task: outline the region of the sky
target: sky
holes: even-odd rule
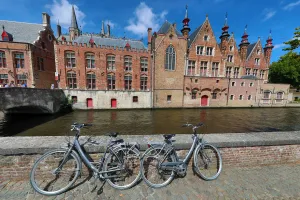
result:
[[[0,9],[0,20],[6,20],[33,23],[42,23],[41,12],[47,12],[51,17],[51,26],[56,34],[56,25],[58,20],[63,29],[63,33],[66,33],[71,22],[71,9],[73,4],[77,15],[78,25],[82,27],[83,32],[94,33],[100,33],[102,20],[111,25],[111,34],[116,37],[124,37],[138,39],[142,39],[146,43],[148,27],[152,27],[153,31],[157,31],[165,20],[167,20],[172,23],[176,23],[179,30],[182,28],[182,23],[185,13],[185,6],[188,5],[188,13],[190,20],[190,27],[192,32],[203,23],[207,14],[213,29],[215,36],[218,38],[221,34],[226,12],[228,13],[228,17],[229,33],[233,32],[238,46],[246,24],[250,43],[256,42],[260,36],[263,46],[271,29],[272,33],[274,47],[271,61],[277,61],[285,52],[281,49],[285,47],[283,43],[293,38],[296,26],[300,26],[300,0],[194,0],[146,0],[142,1],[134,0],[100,0],[14,0],[2,1]]]

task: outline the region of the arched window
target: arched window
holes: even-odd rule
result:
[[[66,51],[65,54],[65,61],[66,67],[73,68],[77,67],[76,66],[76,62],[75,53],[74,51]]]
[[[0,67],[1,67],[5,68],[6,66],[6,61],[5,52],[1,51],[0,51]]]
[[[70,89],[76,89],[77,87],[77,85],[76,72],[71,71],[67,73],[67,84]]]
[[[283,97],[284,93],[282,92],[278,92],[277,95],[277,99],[283,99]]]
[[[166,54],[165,67],[166,70],[175,70],[176,60],[176,53],[174,47],[171,45],[170,44],[166,50]]]
[[[132,57],[130,56],[125,56],[124,59],[124,67],[125,71],[131,71],[132,69]]]
[[[87,89],[96,89],[96,77],[95,73],[88,73],[86,76],[87,85]]]
[[[107,55],[107,69],[110,70],[115,70],[115,55]]]
[[[95,68],[95,57],[93,53],[86,53],[85,57],[86,59],[86,68]]]
[[[125,91],[126,90],[131,90],[132,86],[132,76],[130,75],[125,75],[124,80]]]
[[[142,75],[140,78],[140,89],[143,90],[147,90],[147,76],[146,75]]]

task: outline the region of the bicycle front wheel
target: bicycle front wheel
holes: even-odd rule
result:
[[[145,152],[141,162],[142,177],[147,184],[151,187],[155,188],[159,188],[163,187],[167,185],[173,180],[175,176],[175,172],[173,170],[161,169],[160,164],[168,162],[175,162],[176,160],[173,154],[168,153],[166,156],[166,150],[161,148],[163,146],[159,147],[150,148]]]
[[[196,149],[194,153],[194,164],[195,170],[199,176],[205,180],[213,180],[217,178],[220,174],[222,169],[222,160],[221,155],[218,149],[215,147],[209,144],[205,144],[203,145],[199,145]]]
[[[130,188],[136,184],[140,179],[140,177],[141,179],[139,150],[135,148],[133,149],[123,147],[112,154],[110,152],[108,155],[105,159],[103,170],[108,172],[104,174],[104,178],[106,178],[108,183],[113,187],[117,189],[126,189]]]
[[[34,164],[30,174],[30,182],[32,186],[38,193],[49,196],[53,195],[57,195],[62,193],[69,189],[74,183],[79,175],[82,166],[81,162],[75,152],[71,152],[67,157],[66,155],[68,150],[60,149],[58,150],[53,150],[46,153],[40,158]]]

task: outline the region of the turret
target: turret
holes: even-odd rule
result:
[[[268,66],[270,64],[270,60],[272,52],[272,50],[274,47],[272,41],[273,41],[271,33],[271,29],[267,40],[265,41],[267,42],[264,48],[264,52],[265,58],[267,62]]]
[[[241,57],[242,61],[245,61],[247,56],[247,50],[250,43],[248,41],[248,37],[249,35],[247,33],[247,25],[246,25],[244,30],[244,34],[243,34],[241,43],[239,44]]]
[[[186,39],[189,37],[189,33],[191,29],[189,28],[189,24],[188,24],[190,20],[188,17],[188,7],[186,4],[186,10],[185,17],[182,22],[183,23],[183,27],[181,31],[183,35]]]

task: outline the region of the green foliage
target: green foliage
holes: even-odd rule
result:
[[[269,80],[272,83],[285,83],[290,84],[294,87],[299,87],[300,85],[300,54],[291,51],[286,54],[281,57],[280,57],[279,61],[275,62],[272,63],[270,67]]]
[[[286,51],[291,51],[296,49],[300,47],[300,27],[299,27],[294,30],[296,30],[294,34],[294,38],[293,39],[289,41],[284,43],[284,44],[289,45],[289,47],[282,49]]]

